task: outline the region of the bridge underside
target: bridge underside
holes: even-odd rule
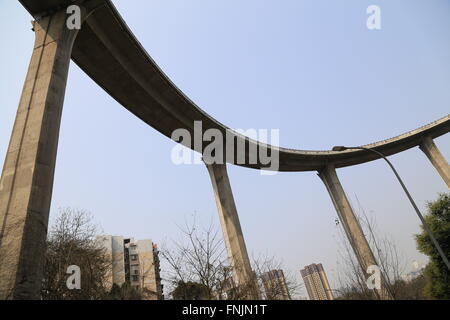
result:
[[[320,170],[332,162],[336,168],[354,165],[378,159],[377,155],[361,150],[350,150],[342,152],[326,151],[308,151],[274,147],[247,138],[233,131],[208,115],[197,106],[178,89],[162,71],[152,59],[132,33],[110,0],[89,0],[84,2],[85,7],[98,8],[90,15],[75,41],[72,53],[72,59],[78,66],[117,101],[135,115],[164,135],[170,138],[174,130],[182,128],[194,135],[194,121],[201,121],[203,132],[212,128],[220,130],[223,135],[231,132],[237,141],[246,141],[246,159],[250,159],[252,150],[267,149],[279,152],[279,171],[313,171]],[[388,156],[420,145],[425,137],[435,138],[450,131],[450,116],[447,116],[433,123],[393,138],[367,145]],[[65,7],[73,2],[69,0],[20,0],[25,8],[35,17],[50,13]],[[236,159],[228,159],[228,163],[259,169],[267,167],[256,152],[257,163],[237,163]],[[195,150],[200,152],[207,146],[205,142],[200,150]]]

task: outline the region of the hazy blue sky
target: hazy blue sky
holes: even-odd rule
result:
[[[370,0],[325,1],[313,0],[189,0],[146,1],[142,0],[115,0],[115,4],[144,47],[179,88],[207,112],[232,128],[280,129],[280,145],[287,147],[305,149],[328,149],[335,145],[360,145],[395,136],[447,115],[450,109],[450,3],[446,0]],[[173,166],[169,156],[174,143],[140,121],[106,94],[72,63],[66,93],[51,213],[55,213],[58,207],[70,206],[90,210],[106,233],[153,239],[157,244],[178,236],[177,224],[196,212],[201,221],[214,220],[219,223],[210,180],[205,168],[200,165]],[[229,173],[249,252],[276,254],[299,279],[299,268],[311,263],[323,263],[332,283],[336,287],[337,236],[336,213],[324,186],[314,172],[261,176],[258,171],[229,166]],[[416,250],[413,235],[419,231],[419,221],[388,167],[381,160],[337,171],[353,204],[357,196],[362,205],[395,240],[408,262],[413,260],[426,261]],[[0,162],[4,159],[34,40],[29,15],[17,1],[0,0],[0,30],[2,45],[0,53]],[[422,210],[426,202],[448,189],[421,151],[417,148],[391,157]],[[366,8],[372,4],[380,5],[382,12],[382,31],[369,31],[366,27]],[[450,159],[450,135],[435,140],[443,154]]]

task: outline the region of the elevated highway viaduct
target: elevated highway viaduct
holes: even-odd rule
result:
[[[74,61],[85,73],[119,103],[140,119],[170,139],[176,129],[185,129],[194,136],[195,122],[202,122],[202,133],[209,129],[217,129],[225,135],[230,135],[236,140],[235,149],[239,142],[246,144],[243,164],[237,160],[238,149],[232,150],[235,157],[227,159],[227,163],[255,169],[268,170],[267,164],[260,157],[259,149],[279,154],[277,170],[285,172],[317,171],[328,191],[361,266],[363,270],[377,263],[338,179],[335,169],[360,164],[378,159],[378,155],[364,150],[330,151],[311,151],[282,148],[258,142],[233,131],[207,114],[179,90],[155,63],[133,34],[110,0],[87,0],[83,1],[57,0],[19,0],[34,19],[35,43],[0,181],[0,299],[39,299],[49,212],[51,199],[61,117],[70,60]],[[206,163],[212,182],[230,262],[234,266],[236,281],[240,284],[248,282],[252,277],[251,267],[229,181],[225,163]],[[432,140],[450,131],[450,114],[436,121],[398,136],[364,146],[378,151],[387,156],[417,147],[422,149],[450,188],[450,170],[448,164]],[[75,4],[81,8],[82,26],[80,30],[67,29],[67,7]],[[203,143],[197,146],[187,145],[202,154],[207,144]],[[379,294],[388,299],[389,294],[381,290]],[[256,162],[246,161],[255,156]]]

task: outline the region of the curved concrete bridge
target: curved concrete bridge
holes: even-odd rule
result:
[[[303,151],[271,146],[248,138],[231,130],[207,114],[182,93],[159,68],[132,33],[110,0],[39,0],[19,0],[34,18],[35,44],[0,182],[0,299],[38,299],[52,189],[60,123],[69,63],[71,59],[102,88],[127,109],[146,123],[170,138],[176,129],[185,129],[194,137],[196,120],[202,122],[202,135],[209,129],[218,129],[224,136],[229,135],[237,142],[233,146],[233,157],[226,159],[228,163],[256,169],[268,169],[267,164],[260,156],[259,150],[275,152],[279,155],[278,171],[317,171],[324,182],[361,266],[365,271],[368,266],[377,264],[338,178],[335,169],[359,164],[378,159],[378,155],[365,150],[329,151]],[[225,164],[206,164],[212,180],[230,262],[234,266],[237,283],[246,283],[252,276],[250,264]],[[389,139],[366,145],[388,156],[418,146],[424,151],[445,181],[450,187],[450,168],[432,140],[450,131],[450,114],[443,118],[417,129]],[[83,24],[81,30],[70,30],[66,27],[67,7],[74,4],[81,6]],[[237,160],[239,141],[245,145],[244,164]],[[201,153],[206,146],[204,142],[200,145],[188,146]],[[389,299],[389,294],[380,289],[379,295]],[[256,162],[247,161],[255,156]]]

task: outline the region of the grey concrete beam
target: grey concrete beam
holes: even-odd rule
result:
[[[260,297],[254,287],[254,274],[252,269],[238,215],[233,195],[227,171],[226,164],[206,164],[212,183],[216,202],[223,232],[226,247],[229,259],[234,271],[235,277],[239,286],[249,286],[251,294],[248,297],[256,299]]]
[[[89,27],[83,28],[74,44],[72,58],[84,72],[121,104],[140,119],[169,138],[176,129],[182,128],[188,130],[193,135],[194,121],[202,121],[203,132],[212,128],[219,129],[225,136],[228,128],[205,112],[186,96],[163,72],[134,35],[114,5],[110,0],[85,0],[82,5],[100,8],[88,19]],[[230,131],[236,140],[245,140],[247,145],[246,150],[269,149],[273,152],[279,152],[279,171],[291,172],[296,171],[319,171],[328,163],[333,163],[337,168],[355,165],[379,159],[378,155],[360,150],[348,150],[344,152],[299,150],[271,146],[248,138],[234,131]],[[450,132],[450,114],[437,121],[392,138],[363,146],[373,148],[387,156],[418,146],[424,135],[430,135],[432,139]],[[68,4],[70,0],[19,0],[22,4],[33,16],[54,10]],[[258,159],[257,163],[241,163],[227,158],[228,163],[259,169],[267,168],[267,164]],[[250,153],[246,151],[245,158],[249,159]]]
[[[441,176],[444,181],[450,189],[450,167],[447,161],[438,148],[434,142],[434,141],[430,136],[426,136],[423,140],[419,147],[425,154]]]
[[[61,116],[72,48],[77,32],[66,28],[66,15],[65,10],[34,22],[35,42],[31,60],[19,104],[15,122],[0,181],[0,299],[39,299],[42,279],[43,268],[49,211],[51,200]]]
[[[319,172],[319,176],[324,183],[329,193],[341,223],[351,246],[354,252],[359,264],[367,279],[369,275],[367,273],[368,267],[374,265],[379,266],[366,238],[359,222],[352,208],[338,177],[334,165],[327,165],[323,170]],[[386,288],[384,278],[382,275],[382,288],[375,293],[382,299],[391,299],[391,296]]]

